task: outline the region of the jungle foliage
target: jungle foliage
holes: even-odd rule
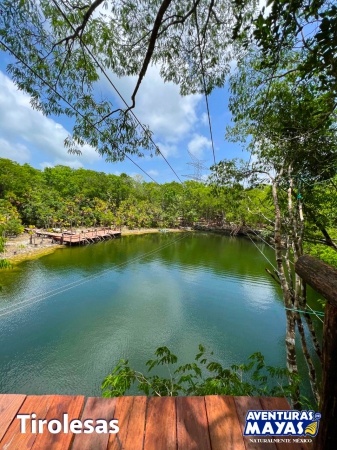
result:
[[[253,214],[250,210],[263,205],[271,189],[266,186],[246,190],[239,184],[218,195],[214,195],[213,187],[193,181],[188,181],[183,184],[172,182],[160,185],[144,181],[138,176],[133,178],[125,174],[117,175],[102,173],[84,169],[74,169],[64,166],[58,166],[41,171],[26,164],[22,165],[6,159],[0,159],[0,222],[7,235],[20,233],[23,229],[22,224],[46,228],[60,227],[61,228],[99,226],[111,226],[115,227],[126,226],[130,228],[175,227],[182,223],[190,226],[203,219],[221,225],[226,222],[245,223],[254,226],[261,222],[261,215]],[[268,203],[263,210],[268,215]]]
[[[281,288],[286,312],[286,337],[287,367],[290,373],[298,373],[298,357],[295,344],[299,335],[302,352],[305,358],[312,390],[316,402],[320,404],[320,389],[315,367],[308,345],[309,338],[318,357],[322,362],[322,353],[313,322],[308,312],[306,284],[293,269],[293,264],[315,244],[316,255],[334,261],[330,252],[337,252],[337,246],[332,236],[336,228],[336,218],[333,205],[336,198],[337,150],[336,94],[328,84],[322,85],[319,78],[301,76],[298,72],[299,62],[306,55],[293,49],[282,48],[282,58],[274,68],[265,63],[266,54],[252,47],[237,65],[237,69],[230,81],[230,109],[233,115],[233,126],[228,128],[228,139],[241,142],[251,155],[250,161],[224,160],[213,167],[212,182],[217,186],[230,187],[237,183],[247,183],[250,187],[262,182],[272,185],[273,216],[270,222],[273,228],[273,244],[275,259],[274,273],[266,270]],[[292,404],[295,409],[300,407],[300,385],[293,391]],[[329,252],[319,250],[320,243],[330,248]],[[310,336],[305,335],[305,322]],[[305,312],[302,317],[298,310]]]

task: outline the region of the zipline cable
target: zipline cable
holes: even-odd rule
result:
[[[74,107],[71,103],[66,100],[64,96],[57,91],[50,83],[45,80],[31,67],[24,61],[10,48],[0,39],[0,44],[4,46],[11,54],[27,68],[57,95],[80,116],[84,119],[94,128],[95,128],[98,133],[103,134],[102,131],[87,119],[86,119],[84,115]],[[134,161],[122,150],[120,150],[124,155],[128,159],[142,171],[146,175],[155,183],[160,186],[158,182],[155,180],[144,170]],[[112,144],[111,140],[109,144]]]
[[[20,304],[26,303],[39,297],[43,297],[54,292],[56,296],[59,290],[69,286],[74,287],[79,283],[82,285],[83,279],[80,280],[76,280],[72,282],[46,292],[37,295],[30,298],[17,303],[14,305],[8,306],[0,309],[0,313],[5,310],[7,310]],[[86,276],[85,281],[89,281],[110,271],[122,267],[127,264],[131,262],[137,261],[137,260],[150,254],[158,251],[172,244],[169,243],[156,249],[146,253],[139,257],[136,257],[132,259],[119,264],[110,269],[106,269],[98,274],[94,274],[87,277]],[[177,240],[172,242],[173,243],[182,239],[178,238]]]
[[[250,240],[263,256],[274,269],[279,275],[279,271],[276,268],[267,257],[255,243],[247,233],[247,237],[248,236]]]
[[[129,110],[129,108],[129,106],[106,72],[100,63],[88,47],[83,41],[82,37],[79,35],[79,39],[82,44],[86,49],[97,65],[106,78],[109,83],[124,103]],[[150,140],[156,149],[163,158],[178,179],[181,184],[184,184],[171,165],[150,136]],[[63,17],[67,22],[75,33],[76,31],[74,27],[66,15],[63,11],[59,6],[55,0],[52,1]],[[130,111],[133,116],[138,123],[145,133],[146,131],[143,125],[133,111],[130,108],[129,112]]]
[[[208,97],[206,87],[205,74],[201,47],[200,34],[199,27],[197,18],[196,7],[196,1],[194,0],[193,1],[195,9],[195,18],[197,34],[199,53],[200,57],[201,71],[204,91],[207,111],[209,128],[211,140],[214,165],[216,165],[215,153],[213,136],[212,129],[210,114],[209,106],[208,101]]]
[[[260,239],[267,245],[272,249],[275,250],[275,248],[270,244],[266,241],[258,234],[250,227],[249,228],[250,232],[251,231]]]
[[[323,320],[319,317],[317,315],[314,310],[310,307],[310,305],[306,303],[307,306],[309,307],[313,314],[315,314],[318,319],[323,323],[324,323]]]
[[[132,259],[119,264],[111,268],[103,270],[102,272],[87,277],[83,280],[78,280],[64,285],[49,291],[40,294],[7,307],[0,309],[0,317],[4,316],[10,313],[39,302],[64,292],[100,277],[113,270],[121,268],[126,265],[130,263],[135,262],[147,256],[154,254],[163,249],[168,247],[173,244],[182,241],[186,236],[185,232],[183,236],[155,249]],[[17,306],[25,304],[24,306],[17,307]],[[31,300],[36,300],[32,302]],[[3,313],[2,311],[7,311]]]
[[[273,68],[272,69],[272,74],[270,78],[269,79],[269,83],[267,88],[263,107],[262,106],[263,116],[258,119],[257,127],[256,125],[255,127],[257,131],[256,133],[255,133],[252,146],[254,147],[257,141],[257,132],[259,132],[260,126],[261,128],[262,119],[267,109],[266,106],[267,106],[269,93],[272,85],[272,82],[276,73],[278,66],[278,65],[280,58],[280,53],[282,49],[284,38],[282,38],[279,43],[278,46],[277,50],[275,63]],[[250,166],[252,157],[252,150],[250,153],[249,160],[247,166],[248,167]],[[288,12],[287,16],[285,19],[287,22],[291,16],[291,11],[286,11]],[[261,82],[260,85],[262,84]]]
[[[308,311],[309,314],[313,314],[323,323],[324,323],[323,321],[310,306],[307,302],[306,305],[306,306],[310,308],[311,312]],[[253,231],[255,235],[268,245],[271,249],[275,251],[275,248],[273,247],[265,241],[257,234],[251,228],[251,231]],[[272,266],[275,269],[277,273],[279,273],[275,267],[273,266],[269,260],[260,249],[259,250],[261,253],[267,260]],[[250,237],[249,235],[247,236],[250,238],[251,242],[253,242],[256,247],[258,248]],[[295,264],[291,261],[288,261],[293,265]],[[287,309],[286,307],[285,309]]]
[[[285,308],[285,310],[287,310],[303,314],[313,314],[317,316],[319,318],[318,316],[320,316],[324,317],[324,312],[320,311],[316,311],[312,310],[312,312],[308,311],[295,309],[291,308]]]
[[[275,251],[275,248],[270,244],[266,241],[251,228],[249,226],[250,231],[251,231],[260,239],[274,251]],[[294,265],[293,261],[289,260],[289,263],[293,265]]]

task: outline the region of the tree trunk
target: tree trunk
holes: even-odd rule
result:
[[[316,371],[314,366],[308,349],[306,340],[305,333],[301,317],[298,312],[296,315],[296,320],[300,337],[302,349],[308,368],[309,377],[310,381],[311,388],[318,405],[320,402],[320,398],[318,390],[317,385]]]
[[[309,313],[305,313],[304,316],[309,330],[315,351],[321,362],[322,364],[322,353],[320,344],[318,340],[316,332],[313,324],[312,319]],[[302,291],[300,296],[299,299],[299,303],[300,309],[305,311],[307,310],[306,299],[306,283],[302,281],[302,288],[301,286]]]
[[[274,179],[272,187],[272,191],[275,210],[275,221],[274,234],[276,258],[278,273],[283,293],[284,304],[286,308],[293,309],[293,305],[291,295],[285,275],[283,265],[282,256],[281,233],[281,214],[278,200],[277,183]],[[285,338],[287,357],[287,367],[290,373],[294,373],[298,374],[295,346],[295,320],[293,311],[286,310],[286,338]],[[294,409],[300,409],[299,396],[299,386],[297,385],[292,397],[292,401]],[[291,378],[288,383],[293,384],[293,380]]]
[[[337,415],[337,352],[337,270],[321,261],[308,255],[304,255],[296,261],[295,271],[314,289],[328,300],[325,310],[325,314],[323,340],[323,358],[322,367],[323,371],[322,384],[322,392],[320,410],[322,415],[318,435],[315,439],[314,444],[314,450],[335,450],[337,446],[336,419]]]
[[[302,254],[302,245],[304,233],[304,220],[302,206],[299,198],[296,205],[293,205],[292,196],[293,198],[293,180],[291,177],[291,165],[289,167],[288,209],[290,230],[292,239],[292,245],[295,263]],[[316,371],[314,366],[307,346],[307,342],[301,316],[296,312],[296,321],[300,337],[302,351],[308,367],[308,372],[312,391],[317,403],[319,403],[320,398],[318,393]],[[295,273],[295,285],[292,284],[294,297],[293,299],[294,309],[296,310],[300,309],[300,303],[306,303],[306,298],[300,296],[305,292],[302,288],[303,282],[299,275]],[[292,280],[289,258],[286,259],[289,276]],[[295,207],[298,206],[299,217],[300,221],[298,222]],[[287,248],[287,258],[289,248]]]
[[[295,272],[308,284],[333,305],[337,308],[337,269],[315,258],[308,255],[304,255],[299,258],[295,264]]]
[[[315,439],[314,444],[314,450],[337,450],[337,444],[336,422],[337,414],[337,357],[337,308],[331,304],[327,303],[325,310],[324,332],[323,341],[323,368],[322,391],[322,401],[320,409],[322,416],[318,435]]]

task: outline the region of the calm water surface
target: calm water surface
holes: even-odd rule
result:
[[[35,394],[69,394],[100,395],[100,387],[104,378],[121,358],[129,359],[133,368],[145,371],[145,362],[152,358],[156,347],[166,345],[178,356],[180,363],[191,362],[198,351],[199,342],[214,352],[214,358],[225,365],[246,362],[249,355],[259,350],[264,355],[268,365],[285,366],[285,316],[279,289],[265,271],[268,264],[256,247],[245,239],[202,233],[191,234],[152,234],[126,237],[89,246],[63,249],[37,260],[23,263],[13,270],[1,272],[0,315],[0,392]],[[273,258],[272,250],[265,245],[257,244],[269,259]],[[313,308],[320,309],[312,292],[310,302]],[[316,321],[316,328],[321,336],[321,324]],[[305,363],[300,359],[300,368],[305,373]]]

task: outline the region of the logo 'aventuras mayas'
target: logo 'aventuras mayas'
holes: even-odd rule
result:
[[[321,414],[310,410],[306,411],[286,410],[287,411],[277,410],[273,411],[257,410],[251,410],[247,412],[246,419],[246,423],[244,432],[244,436],[304,436],[308,435],[312,437],[317,436]]]

